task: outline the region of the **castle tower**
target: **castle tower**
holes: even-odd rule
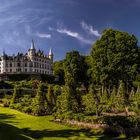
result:
[[[6,72],[6,55],[5,50],[3,50],[1,58],[1,72],[4,73]]]
[[[34,41],[32,40],[30,49],[28,51],[28,56],[29,56],[31,60],[33,60],[36,52]]]
[[[53,53],[51,48],[50,47],[49,56],[49,60],[50,58],[53,63]]]
[[[31,44],[30,53],[31,55],[35,55],[35,50],[36,52],[34,41],[32,40]]]

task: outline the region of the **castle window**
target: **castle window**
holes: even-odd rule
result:
[[[21,66],[20,63],[17,63],[17,66],[20,67]]]
[[[12,72],[12,69],[10,69],[10,72]]]
[[[10,67],[12,67],[12,63],[10,63]]]
[[[25,69],[25,72],[27,72],[27,69]]]
[[[27,63],[25,63],[25,67],[27,67]]]

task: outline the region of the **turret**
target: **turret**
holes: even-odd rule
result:
[[[35,48],[34,41],[32,39],[31,46],[30,50],[35,50]]]
[[[51,59],[53,63],[53,54],[53,53],[51,48],[50,47],[49,55],[49,59]]]
[[[6,72],[6,54],[4,49],[1,56],[1,73],[2,73]]]
[[[4,49],[1,56],[3,60],[4,58],[5,60],[6,55],[5,50]]]
[[[36,51],[34,41],[32,39],[30,50],[29,48],[28,55],[29,55],[31,59],[35,56]]]

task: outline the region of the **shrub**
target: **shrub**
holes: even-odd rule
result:
[[[102,118],[104,123],[109,124],[107,125],[115,127],[130,128],[135,128],[140,129],[140,118],[139,118],[135,116],[128,116],[130,117],[122,116],[105,116]]]
[[[15,103],[17,104],[10,104],[10,108],[15,109],[21,111],[22,111],[23,108],[21,104],[19,103]]]
[[[30,106],[26,106],[24,107],[23,107],[22,111],[26,113],[30,113],[29,114],[33,111],[32,110]]]
[[[10,100],[5,98],[3,100],[2,98],[2,103],[4,107],[9,107],[10,103]]]

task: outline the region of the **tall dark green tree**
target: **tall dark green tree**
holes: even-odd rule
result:
[[[14,89],[13,96],[11,100],[10,105],[14,104],[16,100],[17,94],[17,89],[18,91],[17,87],[18,88],[16,84],[14,87]]]
[[[36,111],[34,111],[36,115],[43,115],[45,112],[45,103],[46,99],[45,101],[45,95],[43,91],[43,85],[41,81],[38,86],[37,93],[35,100],[35,106],[34,110]]]
[[[60,60],[62,61],[58,61],[54,62],[53,67],[54,75],[56,78],[56,82],[61,85],[64,85],[64,60]]]
[[[76,108],[80,110],[81,102],[80,94],[78,94],[76,88],[80,86],[81,86],[81,83],[82,85],[84,81],[83,80],[85,72],[84,69],[84,60],[82,56],[80,55],[78,51],[73,51],[66,54],[65,64],[64,62],[65,70],[65,85],[67,88],[69,93],[68,93],[70,97],[70,98],[74,99],[71,101],[75,101],[75,104],[74,102],[71,104],[75,105],[79,105],[76,107],[70,107],[72,108]],[[77,111],[79,110],[75,110],[73,111]]]
[[[56,102],[56,98],[53,91],[53,85],[48,85],[48,91],[46,97],[47,95],[47,98],[48,104],[51,109],[53,109],[53,107],[54,107]]]
[[[107,29],[103,31],[102,37],[98,40],[96,42],[93,46],[91,53],[92,59],[92,82],[96,83],[97,85],[101,85],[103,89],[107,88],[108,89],[113,88],[113,85],[118,85],[119,87],[119,82],[121,79],[124,83],[127,90],[128,91],[136,77],[137,72],[139,67],[139,54],[136,37],[125,32],[123,32],[111,29]]]

